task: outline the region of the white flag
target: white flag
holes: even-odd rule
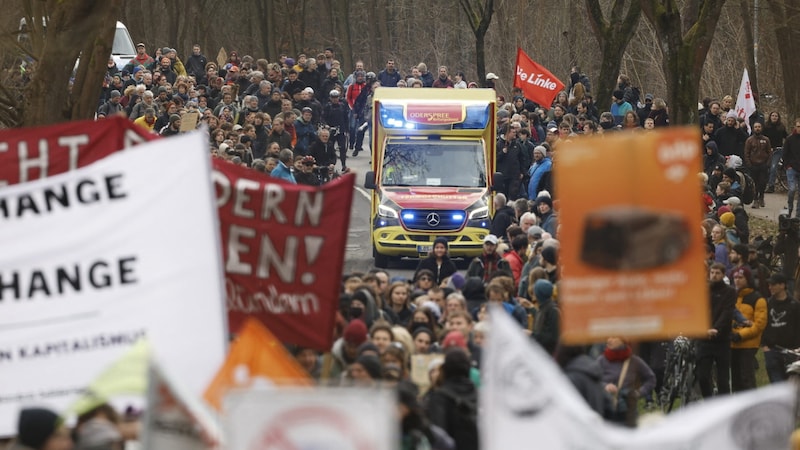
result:
[[[750,128],[749,117],[756,111],[756,107],[748,75],[747,69],[744,69],[743,75],[735,107],[735,112],[739,118],[743,118],[748,129],[750,133]]]
[[[741,394],[727,396],[690,406],[670,415],[651,427],[634,430],[607,424],[591,410],[551,358],[525,335],[502,310],[493,309],[491,313],[491,330],[484,353],[482,365],[485,383],[480,392],[481,407],[479,418],[482,448],[488,450],[527,448],[535,444],[536,448],[561,449],[590,448],[631,450],[635,449],[662,450],[681,448],[700,450],[767,448],[788,448],[789,437],[793,429],[794,388],[786,382]]]
[[[205,407],[198,397],[194,397],[184,391],[181,386],[173,381],[156,361],[152,360],[149,367],[148,404],[145,414],[143,438],[144,443],[143,448],[150,449],[195,450],[208,450],[219,447],[221,436],[221,428],[216,419]]]

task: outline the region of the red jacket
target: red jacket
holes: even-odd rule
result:
[[[507,260],[511,269],[515,283],[515,286],[519,284],[524,263],[520,255],[516,252],[512,250],[504,254],[503,258]]]
[[[366,85],[366,83],[352,83],[347,89],[346,96],[346,100],[351,110],[355,108],[355,102],[362,90]]]

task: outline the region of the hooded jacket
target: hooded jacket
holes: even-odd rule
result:
[[[767,324],[767,301],[760,293],[751,288],[745,288],[739,291],[736,303],[736,307],[742,314],[747,319],[752,322],[751,326],[738,328],[732,331],[741,337],[740,341],[731,343],[731,349],[756,349],[760,346],[761,338]]]

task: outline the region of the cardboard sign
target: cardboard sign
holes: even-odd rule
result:
[[[200,116],[199,112],[195,111],[191,111],[184,114],[181,118],[181,125],[179,131],[184,132],[195,130],[199,121]]]
[[[224,291],[216,215],[210,182],[210,163],[205,148],[207,140],[199,131],[142,145],[135,151],[117,153],[83,169],[0,189],[0,385],[0,435],[15,435],[18,410],[25,404],[43,404],[61,412],[74,402],[93,380],[128,351],[141,338],[146,337],[166,367],[190,393],[199,397],[223,360],[227,334],[224,317]],[[152,164],[168,152],[182,162],[178,165]]]
[[[227,306],[231,332],[237,332],[248,317],[256,317],[281,341],[328,352],[332,344],[335,315],[338,307],[339,289],[353,193],[354,175],[346,175],[319,188],[293,184],[216,159],[214,163],[213,179],[216,191],[223,247],[227,293]]]
[[[424,394],[429,389],[430,385],[429,368],[432,362],[437,361],[443,362],[444,358],[444,354],[429,354],[425,355],[411,355],[411,380],[420,388],[420,395]]]
[[[73,170],[99,160],[108,155],[131,146],[159,138],[140,127],[136,126],[126,118],[115,116],[104,120],[92,121],[78,121],[49,126],[2,130],[0,134],[0,187],[33,180]]]
[[[396,412],[396,395],[393,390],[356,388],[282,388],[266,390],[248,390],[233,392],[226,397],[224,407],[226,414],[223,421],[228,450],[274,449],[310,449],[314,448],[368,450],[392,450],[398,448]]]
[[[705,252],[699,224],[702,220],[697,173],[701,171],[698,130],[691,128],[672,128],[662,131],[609,133],[597,138],[578,138],[559,146],[555,157],[556,189],[558,195],[561,250],[559,256],[563,271],[559,287],[563,324],[563,340],[572,343],[596,342],[611,336],[624,336],[630,338],[663,339],[679,335],[704,335],[709,326],[709,315],[707,277],[703,260]]]

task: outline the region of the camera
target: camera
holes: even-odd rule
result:
[[[786,214],[781,214],[778,218],[778,228],[779,232],[786,233],[796,233],[800,232],[800,219],[796,218],[791,218]]]

